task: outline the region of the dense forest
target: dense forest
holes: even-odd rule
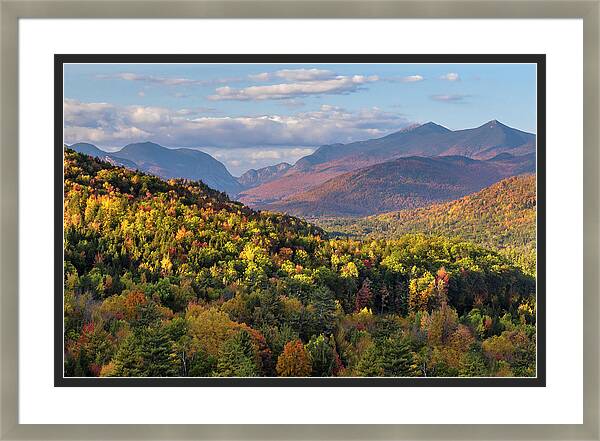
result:
[[[165,180],[116,166],[66,149],[64,164],[64,304],[65,376],[536,376],[535,277],[505,254],[462,239],[418,234],[399,235],[396,239],[331,237],[322,229],[297,218],[275,213],[254,211],[197,181]]]
[[[536,176],[528,174],[507,178],[480,191],[457,200],[411,210],[404,210],[360,218],[330,218],[314,219],[314,223],[324,228],[333,235],[357,238],[396,238],[408,233],[426,232],[449,237],[455,236],[497,250],[508,256],[533,276],[536,271]]]

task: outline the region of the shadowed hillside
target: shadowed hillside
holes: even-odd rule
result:
[[[308,191],[294,195],[282,201],[264,205],[261,207],[310,218],[324,216],[361,216],[391,211],[421,207],[458,198],[477,191],[508,176],[535,171],[535,159],[532,154],[525,157],[516,157],[503,153],[502,157],[481,161],[459,156],[427,157],[411,157],[397,159],[368,167],[336,177]]]

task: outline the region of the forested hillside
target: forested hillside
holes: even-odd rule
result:
[[[419,157],[411,157],[401,158],[367,167],[335,177],[305,192],[297,194],[283,200],[260,206],[268,209],[304,217],[343,216],[364,216],[393,211],[416,208],[456,199],[480,190],[506,177],[535,171],[535,155],[530,155],[517,157],[506,153],[490,160],[480,161],[461,156]]]
[[[235,195],[242,187],[238,181],[233,177],[222,163],[206,153],[195,149],[185,148],[167,148],[152,142],[131,143],[117,151],[110,153],[106,152],[91,144],[85,143],[72,144],[69,148],[77,152],[87,154],[109,162],[114,165],[126,167],[130,169],[143,171],[165,179],[182,178],[201,180],[212,188],[226,192],[230,195]]]
[[[332,232],[353,237],[386,238],[399,237],[407,233],[424,232],[435,235],[456,236],[491,248],[504,250],[529,268],[531,272],[535,271],[536,226],[536,175],[524,175],[507,178],[478,192],[464,197],[458,200],[413,210],[405,210],[361,218],[342,218],[314,220],[321,226]]]
[[[459,239],[405,235],[394,240],[372,239],[358,240],[329,238],[323,230],[291,216],[252,210],[197,181],[172,180],[166,181],[68,150],[65,154],[64,259],[65,376],[535,376],[535,279],[496,252]]]

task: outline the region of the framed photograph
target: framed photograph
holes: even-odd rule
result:
[[[492,5],[475,2],[467,9],[451,2],[446,9],[408,2],[239,3],[189,2],[158,11],[148,3],[125,2],[106,16],[100,2],[51,3],[53,10],[36,10],[28,3],[3,2],[2,97],[2,439],[41,438],[184,439],[201,434],[202,439],[487,439],[498,438],[597,439],[598,315],[597,252],[598,108],[598,3],[529,3],[512,18],[495,18]]]
[[[545,386],[545,55],[337,55],[55,55],[55,254],[65,261],[55,261],[55,385],[272,386]],[[412,120],[411,107],[442,122]]]

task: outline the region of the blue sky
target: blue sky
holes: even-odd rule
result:
[[[235,176],[249,169],[286,161],[292,163],[320,145],[379,137],[413,124],[433,121],[454,130],[479,126],[489,120],[496,119],[512,127],[535,133],[536,121],[535,65],[515,64],[67,64],[64,69],[65,125],[65,143],[90,142],[106,150],[116,150],[129,143],[149,140],[168,147],[192,147],[206,151],[222,161]]]

